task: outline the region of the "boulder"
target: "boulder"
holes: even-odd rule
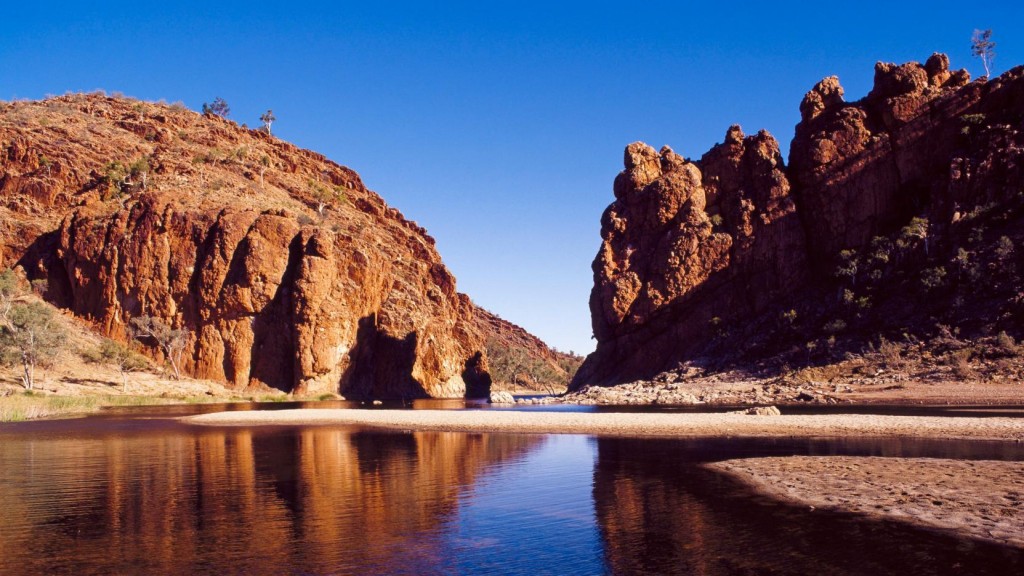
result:
[[[515,399],[513,395],[506,391],[495,391],[490,393],[489,399],[489,403],[494,404],[515,404]]]

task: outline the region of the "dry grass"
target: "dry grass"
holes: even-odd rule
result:
[[[207,396],[189,396],[177,397],[112,395],[104,396],[69,396],[23,393],[0,397],[0,422],[15,422],[41,418],[82,415],[95,412],[105,407],[208,403],[218,403],[228,401],[242,401],[247,399],[236,398],[231,400]]]
[[[963,348],[949,353],[947,361],[952,368],[953,374],[957,377],[963,379],[969,379],[975,377],[975,373],[970,362],[972,352],[970,348]]]

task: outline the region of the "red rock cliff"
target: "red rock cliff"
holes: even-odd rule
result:
[[[1007,201],[1024,189],[1024,69],[1017,68],[997,78],[971,82],[966,71],[951,72],[945,55],[935,54],[924,64],[876,64],[874,89],[862,100],[847,104],[837,77],[826,78],[809,91],[800,106],[802,118],[790,148],[790,165],[785,167],[776,141],[766,131],[746,138],[737,126],[730,128],[724,141],[697,161],[686,161],[666,147],[659,152],[640,142],[626,148],[625,169],[614,181],[615,200],[602,216],[602,245],[593,265],[595,284],[590,298],[596,349],[577,374],[573,386],[617,383],[656,375],[704,354],[722,324],[750,321],[832,282],[834,266],[840,250],[856,250],[920,217],[929,222],[928,236],[939,236],[964,213],[976,207]]]
[[[124,340],[133,317],[150,316],[190,332],[182,362],[187,374],[224,381],[237,388],[262,385],[304,393],[337,392],[350,397],[456,397],[485,394],[489,381],[474,305],[457,288],[425,231],[364,187],[357,174],[318,155],[222,119],[174,107],[95,95],[0,104],[0,267],[23,266],[31,278],[48,280],[47,299],[93,321],[104,334]]]

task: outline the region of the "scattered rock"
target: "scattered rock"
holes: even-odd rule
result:
[[[492,404],[515,404],[516,400],[512,394],[506,391],[495,391],[490,393],[489,402]]]
[[[752,407],[745,410],[735,411],[729,413],[736,414],[752,415],[763,416],[777,416],[781,415],[781,411],[776,406],[759,406],[755,407]]]

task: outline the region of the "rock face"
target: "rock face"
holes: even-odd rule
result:
[[[697,161],[687,161],[665,146],[659,153],[642,142],[626,147],[625,168],[614,181],[614,200],[601,219],[602,244],[593,265],[595,283],[590,303],[597,348],[577,373],[572,388],[592,384],[613,384],[651,377],[700,356],[725,325],[763,316],[808,293],[830,287],[839,251],[864,249],[877,237],[895,232],[918,216],[928,222],[926,236],[941,235],[950,224],[972,208],[1006,201],[1022,190],[1024,163],[1024,69],[1017,68],[991,81],[971,81],[965,71],[950,72],[947,56],[935,54],[924,64],[876,64],[874,89],[862,100],[848,104],[836,76],[817,83],[800,104],[801,117],[790,150],[790,166],[785,166],[775,139],[765,131],[746,137],[737,125],[729,129],[724,140]]]
[[[865,99],[849,105],[842,100],[843,92],[835,76],[821,81],[806,95],[801,106],[802,121],[798,124],[791,148],[790,170],[808,237],[816,239],[809,247],[816,262],[827,265],[838,250],[865,245],[872,238],[903,224],[931,203],[948,198],[950,163],[962,146],[960,117],[970,111],[992,87],[978,81],[970,86],[967,71],[949,72],[947,56],[935,54],[923,65],[914,62],[901,65],[876,63],[874,88]]]
[[[202,116],[182,108],[90,95],[0,105],[0,266],[22,265],[32,279],[47,280],[46,299],[94,322],[105,335],[127,341],[130,319],[146,315],[189,332],[182,360],[183,371],[197,377],[223,381],[238,389],[265,386],[306,394],[334,392],[349,398],[389,398],[487,396],[490,382],[483,352],[483,335],[476,327],[477,308],[457,288],[425,231],[364,187],[357,174],[321,156],[214,116]]]
[[[659,153],[639,142],[626,147],[626,169],[615,180],[616,200],[602,216],[602,247],[594,263],[595,285],[590,302],[598,350],[586,360],[577,377],[578,383],[612,383],[655,374],[673,367],[682,355],[700,344],[709,327],[724,317],[761,312],[770,301],[804,275],[804,238],[795,210],[777,141],[765,131],[746,138],[738,126],[730,127],[724,143],[713,148],[698,162],[688,162],[666,147]]]

